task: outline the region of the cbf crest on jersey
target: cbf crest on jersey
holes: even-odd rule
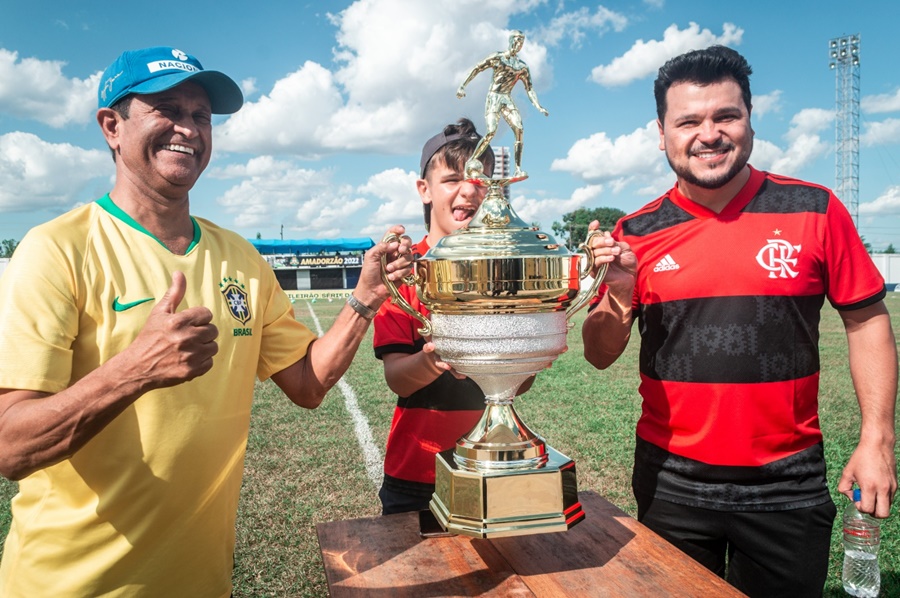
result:
[[[244,285],[237,280],[230,277],[225,277],[220,284],[220,290],[226,301],[229,311],[234,318],[242,324],[246,324],[252,316],[249,305],[248,294]]]

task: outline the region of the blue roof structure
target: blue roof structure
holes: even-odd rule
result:
[[[375,245],[374,241],[367,237],[359,237],[355,238],[315,239],[295,239],[291,240],[273,239],[247,239],[250,243],[254,245],[261,254],[317,254],[323,251],[330,253],[338,252],[361,251],[367,250]]]

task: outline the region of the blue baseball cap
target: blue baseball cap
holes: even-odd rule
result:
[[[123,52],[102,74],[98,91],[98,107],[103,108],[111,106],[129,94],[152,94],[170,89],[188,80],[194,81],[205,89],[210,100],[212,114],[230,114],[238,111],[243,103],[243,95],[238,85],[228,76],[218,71],[204,70],[198,59],[175,48],[161,46]]]

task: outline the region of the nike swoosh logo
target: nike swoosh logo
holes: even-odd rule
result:
[[[117,296],[113,302],[112,307],[115,312],[122,312],[144,303],[151,301],[155,298],[151,297],[127,303],[119,303],[119,297]]]

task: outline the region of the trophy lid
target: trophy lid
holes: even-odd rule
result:
[[[487,195],[467,226],[445,236],[420,259],[424,260],[500,258],[535,257],[568,257],[573,254],[564,245],[560,245],[552,235],[529,225],[520,218],[503,195],[502,187],[511,183],[511,179],[499,179],[479,178],[476,182],[490,186]]]

